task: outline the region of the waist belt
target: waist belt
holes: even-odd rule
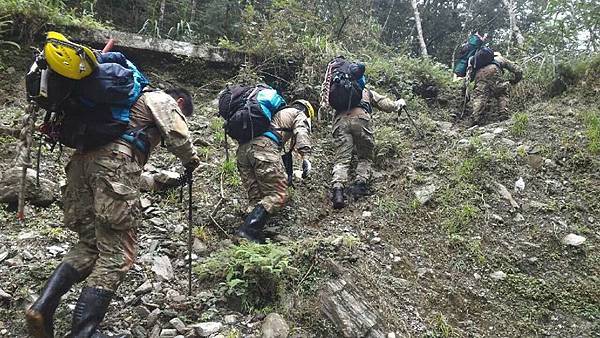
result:
[[[131,146],[126,145],[114,142],[112,143],[111,143],[109,148],[110,150],[114,150],[120,152],[124,154],[132,157],[135,156],[134,152]]]

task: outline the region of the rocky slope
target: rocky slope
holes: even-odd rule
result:
[[[427,137],[420,139],[406,117],[376,112],[373,119],[378,143],[373,194],[337,212],[330,207],[328,188],[333,156],[327,121],[315,126],[314,176],[308,181],[297,180],[291,203],[270,224],[275,242],[263,247],[234,244],[231,235],[242,220],[247,205],[234,165],[224,161],[223,136],[211,102],[215,95],[181,72],[142,61],[142,67],[156,82],[182,82],[195,91],[198,112],[190,123],[204,161],[196,173],[193,189],[194,228],[192,296],[187,296],[187,237],[186,202],[180,203],[178,189],[144,194],[144,221],[139,233],[139,258],[114,300],[102,328],[108,333],[137,337],[208,336],[215,337],[259,336],[276,338],[289,331],[290,336],[355,336],[504,337],[511,336],[592,337],[600,334],[600,257],[597,250],[600,213],[600,160],[592,142],[598,142],[598,108],[594,96],[574,90],[552,100],[535,100],[510,120],[474,128],[428,118],[448,115],[424,110],[412,113]],[[62,226],[59,202],[45,208],[28,206],[26,224],[18,224],[10,205],[1,205],[0,218],[0,336],[25,336],[24,311],[77,236]],[[0,117],[3,126],[15,125],[23,108],[21,76],[28,66],[25,56],[0,75],[3,107]],[[57,183],[65,177],[62,169],[68,157],[43,149],[41,176]],[[56,315],[57,332],[66,333],[78,291],[75,287],[64,299]],[[13,166],[15,138],[1,137],[0,164],[3,173]],[[179,172],[177,160],[160,148],[150,162],[154,168]],[[340,308],[340,303],[357,305]],[[342,320],[349,312],[351,321]]]

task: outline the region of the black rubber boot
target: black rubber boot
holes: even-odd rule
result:
[[[253,242],[262,243],[264,242],[264,237],[263,228],[266,223],[268,217],[268,213],[262,205],[257,205],[252,211],[246,218],[244,223],[237,232],[237,236],[241,237]]]
[[[367,183],[362,181],[357,181],[351,186],[350,190],[350,194],[351,193],[355,200],[357,200],[369,194],[368,189]]]
[[[80,280],[81,276],[79,272],[73,267],[66,263],[61,263],[55,270],[49,278],[40,296],[26,312],[26,319],[30,335],[36,338],[43,338],[54,337],[53,317],[63,295],[70,290],[73,285]]]
[[[332,196],[333,208],[336,209],[340,209],[344,207],[345,207],[344,197],[343,188],[339,187],[335,188],[333,188],[332,192]]]
[[[83,288],[73,313],[71,333],[69,337],[74,338],[80,338],[101,337],[104,336],[97,331],[99,325],[103,320],[111,300],[114,295],[114,292],[107,290],[89,287]]]

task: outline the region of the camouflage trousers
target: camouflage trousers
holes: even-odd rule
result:
[[[269,214],[273,214],[280,210],[285,204],[288,198],[287,187],[287,177],[279,151],[279,147],[270,139],[264,136],[260,136],[245,144],[239,146],[236,153],[238,170],[242,181],[248,195],[248,199],[251,206],[262,205]]]
[[[374,146],[374,135],[370,127],[370,117],[367,113],[356,116],[340,115],[336,116],[334,120],[332,133],[334,142],[335,154],[335,160],[332,172],[332,183],[334,188],[343,188],[348,181],[348,174],[351,164],[353,153],[357,154],[356,181],[367,182],[371,177],[371,170],[373,158]]]
[[[487,82],[483,82],[476,83],[472,96],[473,108],[472,118],[473,122],[480,124],[485,124],[488,122],[507,119],[509,114],[508,110],[509,96],[508,98],[509,86],[509,82],[497,82],[493,81]]]
[[[63,197],[65,225],[78,233],[79,240],[64,258],[63,262],[70,264],[85,277],[87,286],[115,291],[133,264],[137,251],[137,238],[136,233],[141,215],[139,204],[139,183],[141,168],[136,161],[127,155],[116,150],[102,149],[96,151],[74,154],[66,166],[67,182]]]

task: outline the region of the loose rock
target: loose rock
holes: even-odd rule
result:
[[[432,184],[421,187],[414,191],[414,193],[417,199],[422,206],[431,200],[437,188],[434,184]]]
[[[179,333],[185,333],[186,327],[185,323],[180,319],[176,317],[176,318],[171,319],[169,322]]]
[[[193,327],[197,335],[201,336],[202,337],[207,337],[221,330],[223,325],[221,323],[217,322],[207,322],[203,323],[195,324],[191,327]]]
[[[58,185],[50,180],[40,177],[39,182],[40,184],[38,188],[36,181],[36,171],[32,169],[28,168],[26,174],[26,200],[36,206],[45,207],[53,203],[57,198]],[[17,203],[20,190],[20,183],[22,170],[21,167],[14,167],[4,172],[0,178],[0,203]]]
[[[261,329],[262,334],[261,337],[264,338],[284,338],[288,337],[289,333],[289,327],[285,320],[284,320],[282,316],[276,313],[271,313],[267,315],[262,324]]]
[[[576,246],[580,246],[582,244],[586,241],[585,237],[574,234],[570,233],[572,234],[569,234],[563,238],[562,243],[566,245]]]
[[[147,293],[151,291],[152,291],[153,285],[152,287],[152,283],[150,280],[146,280],[143,284],[138,287],[134,292],[135,295],[139,295]]]
[[[152,271],[156,273],[157,277],[159,277],[159,280],[170,280],[174,278],[173,268],[171,264],[170,259],[166,256],[157,256],[159,257],[154,257],[153,262]]]
[[[490,277],[495,280],[502,280],[506,278],[507,276],[507,274],[502,271],[497,271],[490,274]]]

